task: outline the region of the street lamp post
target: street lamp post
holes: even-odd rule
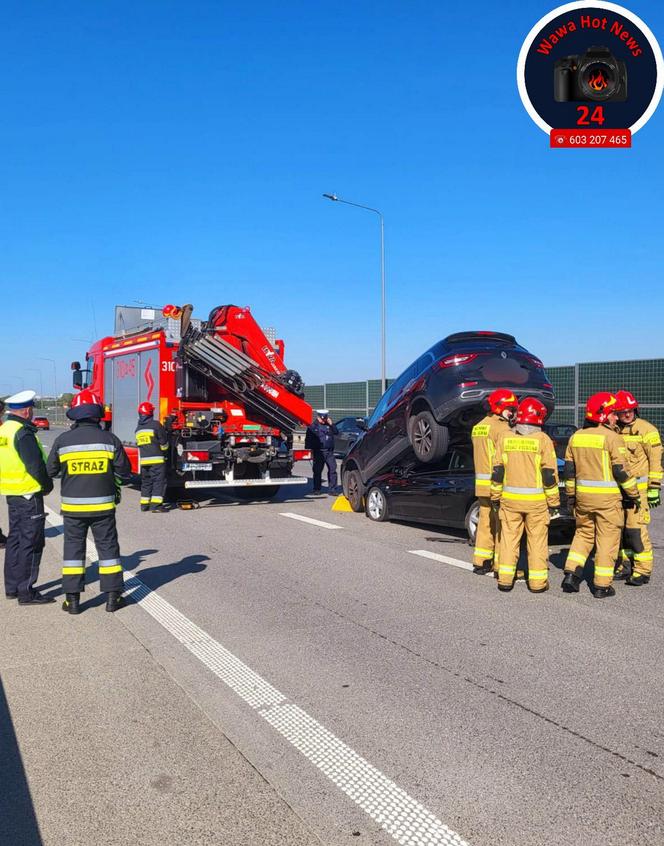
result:
[[[43,400],[44,393],[43,390],[43,379],[41,370],[37,368],[27,368],[25,372],[36,372],[39,374],[40,394],[40,399]]]
[[[328,194],[326,193],[322,196],[334,202],[339,202],[370,211],[378,215],[380,222],[381,275],[381,385],[382,393],[385,393],[386,387],[386,303],[385,280],[385,259],[384,236],[384,221],[383,214],[377,209],[364,205],[346,200],[339,197],[335,194]]]
[[[43,357],[37,357],[41,360],[48,361],[52,363],[53,367],[54,391],[54,401],[57,400],[57,369],[55,360],[51,358]]]

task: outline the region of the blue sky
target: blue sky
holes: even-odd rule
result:
[[[87,339],[110,331],[115,303],[193,301],[200,316],[221,303],[249,304],[261,324],[276,326],[287,345],[287,361],[311,383],[379,376],[379,231],[374,215],[321,199],[325,191],[382,209],[386,223],[389,375],[395,375],[433,341],[451,332],[473,327],[509,331],[550,365],[586,360],[664,356],[662,305],[663,107],[636,137],[632,151],[549,151],[547,138],[524,112],[514,83],[517,54],[528,29],[554,5],[540,2],[359,2],[349,3],[91,2],[3,3],[0,146],[0,280],[5,306],[0,345],[0,394],[27,384],[52,384],[52,366],[38,355],[57,360],[59,390],[69,386],[68,363],[84,354]],[[630,6],[664,39],[664,7],[636,1]]]

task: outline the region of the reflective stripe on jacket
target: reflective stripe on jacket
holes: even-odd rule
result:
[[[506,419],[494,414],[490,414],[473,427],[471,435],[472,439],[475,474],[475,496],[488,498],[490,494],[491,479],[497,442],[500,436],[510,432],[509,424]]]
[[[117,486],[131,480],[131,468],[122,444],[114,434],[103,430],[91,420],[84,420],[77,423],[68,431],[63,433],[56,438],[48,458],[47,469],[51,476],[61,475],[61,513],[73,516],[95,516],[115,509]]]
[[[23,427],[23,423],[13,420],[7,420],[0,427],[0,495],[7,496],[20,496],[33,494],[42,491],[42,485],[29,473],[16,448],[16,437]]]
[[[540,430],[524,435],[514,432],[503,434],[497,442],[490,490],[491,500],[500,501],[504,506],[514,510],[525,511],[537,510],[547,506],[556,507],[560,505],[560,496],[558,486],[557,461],[553,444],[548,435]]]

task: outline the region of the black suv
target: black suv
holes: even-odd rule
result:
[[[360,511],[368,481],[382,471],[391,470],[407,452],[413,453],[419,462],[429,464],[438,461],[447,451],[451,436],[460,438],[487,412],[483,400],[498,387],[511,388],[518,397],[536,396],[552,411],[555,399],[552,387],[540,361],[517,343],[513,336],[501,333],[476,331],[456,333],[435,344],[404,371],[385,392],[368,420],[367,429],[351,448],[343,461],[341,471],[344,492],[354,510]]]

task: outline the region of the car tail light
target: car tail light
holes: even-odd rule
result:
[[[543,369],[544,367],[543,363],[537,358],[531,355],[532,356],[527,356],[526,359],[532,363],[535,367],[539,369]]]
[[[548,383],[543,383],[543,387],[552,389],[553,388],[552,384]]]
[[[439,361],[437,366],[440,368],[445,368],[467,364],[478,358],[478,354],[454,354],[456,355],[449,356]]]
[[[310,450],[293,450],[293,457],[294,461],[309,460],[312,458],[312,454]]]
[[[186,461],[209,461],[209,455],[208,451],[186,451]]]

